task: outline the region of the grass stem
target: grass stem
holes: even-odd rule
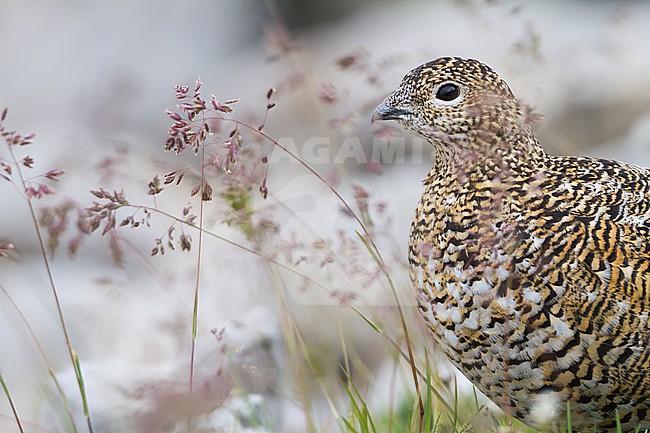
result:
[[[0,374],[0,383],[8,400],[16,422],[20,432],[25,433],[20,419],[17,412],[13,399],[11,395],[8,387],[1,373]]]

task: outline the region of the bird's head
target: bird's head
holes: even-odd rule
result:
[[[442,57],[419,66],[406,74],[398,88],[389,95],[374,111],[371,121],[382,120],[396,120],[405,127],[422,136],[442,150],[448,150],[450,145],[456,147],[475,146],[477,141],[483,142],[500,141],[499,137],[516,132],[518,122],[521,117],[521,109],[507,84],[488,66],[476,60],[456,57]]]

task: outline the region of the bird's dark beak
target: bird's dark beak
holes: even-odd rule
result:
[[[384,100],[374,111],[371,120],[371,124],[378,120],[392,120],[403,119],[406,115],[411,114],[409,111],[388,106]]]

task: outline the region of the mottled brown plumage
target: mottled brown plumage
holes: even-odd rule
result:
[[[377,109],[372,119],[394,119],[428,140],[436,150],[435,164],[425,181],[425,190],[414,217],[409,242],[410,270],[421,312],[435,340],[456,366],[485,394],[507,412],[533,426],[559,427],[566,421],[566,407],[570,401],[573,431],[616,431],[615,411],[619,414],[624,431],[650,428],[650,189],[650,170],[620,162],[586,157],[550,157],[537,143],[523,109],[506,84],[493,70],[479,61],[459,58],[440,58],[412,70]],[[539,413],[540,407],[551,408],[552,414]]]

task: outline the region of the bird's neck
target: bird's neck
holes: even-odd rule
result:
[[[444,141],[438,140],[431,141],[436,151],[435,164],[425,180],[425,184],[438,183],[463,183],[469,180],[485,180],[492,179],[497,176],[523,174],[539,170],[541,164],[548,156],[538,143],[529,128],[514,129],[505,134],[475,134],[471,136],[464,136],[456,140],[450,138]]]

